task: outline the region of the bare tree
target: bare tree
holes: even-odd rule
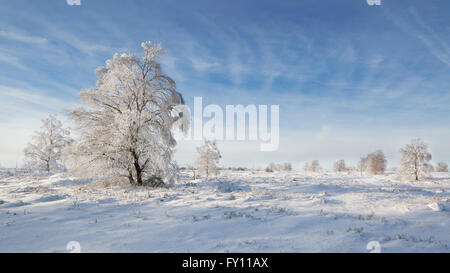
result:
[[[314,172],[319,172],[323,169],[322,168],[318,160],[313,160],[310,165],[309,170],[309,171]]]
[[[72,143],[72,138],[70,138],[70,130],[67,128],[63,128],[62,123],[54,115],[49,115],[47,119],[42,120],[42,125],[41,127],[42,131],[36,131],[31,141],[24,150],[24,154],[26,159],[25,167],[32,170],[51,172],[49,171],[64,170],[65,168],[62,158],[63,149]]]
[[[384,154],[382,150],[377,150],[376,152],[372,153],[367,156],[366,165],[366,171],[370,173],[371,174],[382,174],[385,172],[387,165],[387,161]]]
[[[178,168],[172,157],[176,142],[173,136],[173,130],[187,131],[188,123],[187,117],[183,115],[183,99],[181,94],[177,92],[175,82],[162,72],[159,61],[163,53],[162,47],[158,44],[154,46],[149,41],[141,44],[144,52],[144,57],[128,54],[115,54],[112,59],[107,61],[105,67],[100,67],[96,70],[98,79],[96,88],[83,90],[79,93],[84,106],[69,111],[69,116],[75,122],[79,136],[72,150],[72,165],[78,174],[102,175],[126,180],[133,185],[153,185],[162,181],[172,183],[176,179]]]
[[[387,167],[387,161],[383,151],[379,150],[376,151],[376,152],[368,154],[366,157],[361,157],[357,167],[361,174],[362,176],[363,172],[367,172],[371,174],[383,174],[385,171]]]
[[[273,162],[272,162],[266,167],[265,171],[268,172],[280,171],[281,167],[281,166]]]
[[[431,154],[428,151],[428,145],[420,139],[414,139],[411,143],[406,145],[400,149],[401,157],[400,174],[404,177],[408,178],[411,177],[417,181],[421,179],[425,174],[429,172],[429,165],[428,163],[432,158]]]
[[[358,163],[357,168],[360,172],[361,176],[366,169],[367,163],[367,157],[361,157]]]
[[[292,167],[291,163],[277,164],[273,162],[272,162],[266,167],[265,171],[267,172],[282,171],[292,171]]]
[[[197,148],[197,152],[199,153],[199,158],[197,159],[198,171],[200,174],[204,174],[208,179],[212,175],[218,175],[218,169],[217,165],[221,157],[221,155],[216,143],[216,141],[212,141],[206,140],[203,145]]]
[[[346,171],[346,167],[345,160],[339,160],[335,162],[333,168],[334,166],[334,171],[337,172],[342,172]]]
[[[309,163],[306,162],[304,165],[303,169],[305,172],[309,171],[310,168]]]
[[[435,171],[438,172],[448,172],[448,166],[447,164],[443,162],[440,162],[436,164]]]
[[[282,169],[284,171],[292,171],[292,164],[290,163],[284,163]]]

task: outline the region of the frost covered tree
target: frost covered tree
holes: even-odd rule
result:
[[[266,167],[265,171],[268,172],[273,172],[278,171],[280,170],[279,165],[273,162],[272,162]]]
[[[367,163],[367,158],[365,157],[361,157],[358,163],[357,168],[360,172],[361,176],[366,169]]]
[[[365,157],[360,158],[360,160],[357,167],[361,174],[361,176],[363,172],[367,172],[371,174],[383,174],[385,171],[387,167],[387,161],[383,151],[379,150],[376,151],[376,152],[369,154]]]
[[[313,160],[309,166],[309,171],[314,172],[319,172],[323,169],[322,168],[318,160]]]
[[[435,171],[438,172],[448,172],[448,166],[447,164],[443,162],[440,162],[436,164]]]
[[[292,164],[290,163],[284,163],[282,167],[283,171],[292,171]]]
[[[414,139],[411,143],[406,145],[400,149],[401,156],[400,171],[401,176],[408,178],[412,178],[417,181],[421,179],[429,170],[429,165],[428,163],[432,158],[431,154],[428,151],[428,145],[420,139]]]
[[[292,167],[291,163],[277,164],[273,162],[272,162],[266,167],[265,171],[267,172],[284,171],[292,171]]]
[[[51,115],[42,121],[41,131],[36,131],[32,138],[32,142],[28,143],[26,148],[24,149],[25,161],[26,159],[25,167],[29,170],[50,172],[53,171],[60,171],[65,169],[62,158],[62,154],[64,149],[71,144],[73,140],[70,136],[70,130],[67,128],[63,128],[62,122],[58,120],[55,116]]]
[[[382,150],[377,150],[377,151],[368,155],[366,159],[365,170],[371,174],[382,174],[385,172],[387,165],[387,161],[384,154]]]
[[[71,110],[68,115],[74,122],[79,135],[71,151],[73,164],[78,174],[107,176],[125,180],[134,185],[155,185],[163,182],[172,183],[176,179],[178,168],[172,157],[174,148],[176,144],[173,134],[175,130],[187,131],[189,121],[187,116],[182,114],[185,110],[182,95],[176,91],[176,85],[173,80],[162,72],[159,62],[164,50],[159,44],[153,45],[149,42],[145,42],[141,45],[145,54],[141,57],[130,54],[115,54],[112,59],[108,60],[105,67],[96,68],[97,78],[96,88],[81,90],[80,96],[84,106]]]
[[[218,175],[218,170],[217,165],[221,157],[221,155],[217,145],[216,141],[205,140],[204,144],[196,149],[199,155],[197,162],[198,170],[199,174],[204,174],[208,179],[212,175]]]
[[[310,168],[309,163],[306,162],[304,165],[303,169],[305,172],[309,171]]]
[[[346,167],[345,160],[339,160],[335,162],[333,168],[334,166],[334,171],[337,172],[342,172],[346,171]]]

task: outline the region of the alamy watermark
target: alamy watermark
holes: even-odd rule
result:
[[[70,253],[81,253],[81,244],[77,241],[72,241],[68,242],[66,246],[66,250]]]
[[[225,105],[225,112],[221,106],[214,104],[204,106],[202,97],[194,97],[194,108],[192,112],[189,107],[184,106],[184,114],[191,120],[190,127],[186,136],[182,137],[185,140],[200,140],[207,139],[211,140],[242,141],[260,141],[260,151],[274,151],[278,149],[279,143],[279,105],[263,105],[255,105],[253,104],[245,106],[241,105]]]
[[[369,252],[371,253],[381,253],[381,244],[377,241],[371,241],[367,244],[366,249],[371,251]]]
[[[371,6],[377,5],[375,6],[380,6],[382,1],[380,0],[366,0],[367,4]]]
[[[66,3],[71,6],[77,5],[76,6],[82,5],[81,4],[81,0],[66,0]]]

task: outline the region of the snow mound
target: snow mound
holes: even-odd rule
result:
[[[447,202],[433,202],[428,204],[427,207],[431,209],[433,211],[450,211],[450,204],[447,200]]]

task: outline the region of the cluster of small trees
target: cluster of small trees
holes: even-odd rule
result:
[[[267,172],[284,171],[292,171],[292,164],[290,163],[277,164],[273,162],[272,162],[266,167],[265,171]]]
[[[448,172],[448,166],[446,163],[442,162],[437,163],[434,167],[429,162],[432,158],[431,154],[428,151],[428,145],[419,139],[414,139],[411,143],[406,145],[400,149],[401,159],[400,167],[398,170],[399,175],[403,178],[408,179],[413,179],[417,181],[425,177],[428,173],[433,171],[438,172]],[[364,172],[377,175],[382,174],[386,171],[387,165],[387,161],[385,155],[380,149],[360,159],[356,168],[361,174]],[[320,172],[322,168],[318,160],[314,160],[310,163],[305,163],[304,167],[304,171],[313,172]],[[344,160],[339,160],[334,163],[333,168],[334,172],[342,172],[351,170],[351,167],[347,167]]]
[[[363,172],[367,172],[371,174],[382,174],[386,171],[387,165],[387,161],[383,151],[379,150],[376,151],[376,152],[369,154],[365,157],[360,158],[360,160],[358,164],[358,168],[361,173]]]
[[[323,169],[318,160],[314,160],[310,162],[312,163],[305,163],[304,167],[304,171],[311,172],[321,172]]]

